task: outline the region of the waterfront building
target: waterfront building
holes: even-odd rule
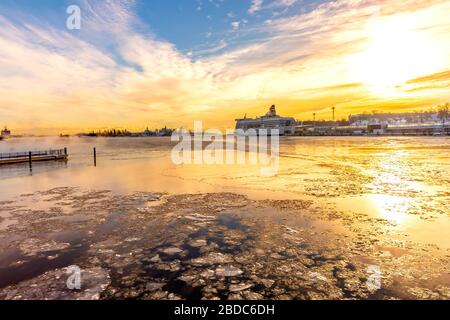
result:
[[[144,137],[148,137],[153,135],[153,134],[149,129],[148,127],[147,127],[142,134]]]
[[[413,112],[409,113],[380,113],[351,115],[348,120],[352,126],[358,126],[381,125],[395,125],[418,124],[437,124],[442,123],[438,112]]]
[[[166,127],[162,128],[163,129],[156,130],[156,136],[160,137],[164,137],[171,136],[174,131],[175,131],[174,129],[170,129]]]

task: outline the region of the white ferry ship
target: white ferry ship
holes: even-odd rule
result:
[[[280,135],[289,135],[295,133],[295,127],[297,122],[294,118],[288,117],[282,117],[276,114],[276,106],[272,105],[269,110],[264,116],[255,118],[254,119],[245,117],[241,119],[236,119],[236,134],[242,134],[242,129],[246,135],[254,134],[259,135],[260,129],[266,129],[270,135],[270,130],[274,129],[278,129]]]

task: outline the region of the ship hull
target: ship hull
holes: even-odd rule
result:
[[[286,130],[282,129],[275,129],[278,130],[278,134],[272,134],[272,130],[276,130],[274,129],[249,129],[251,130],[236,129],[235,135],[238,136],[261,136],[259,135],[268,136],[276,135],[279,136],[283,136],[287,135]]]

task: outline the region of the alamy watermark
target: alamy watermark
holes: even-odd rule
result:
[[[77,266],[73,265],[74,266],[69,266],[66,271],[66,274],[69,276],[66,282],[67,288],[70,290],[80,290],[81,288],[81,268]]]
[[[81,28],[81,9],[79,6],[75,5],[71,5],[67,7],[66,12],[69,16],[67,17],[66,24],[67,29],[72,30],[80,30]]]
[[[367,271],[368,276],[366,284],[368,291],[372,293],[378,291],[382,286],[381,280],[382,278],[382,274],[381,269],[379,266],[373,265],[369,265]]]
[[[203,132],[203,125],[201,121],[194,121],[194,130],[192,133],[182,129],[176,130],[172,135],[171,141],[179,143],[173,149],[171,155],[172,162],[177,165],[187,164],[206,165],[249,165],[260,166],[260,173],[264,176],[272,176],[277,174],[279,169],[279,129],[272,129],[226,130],[226,132],[216,129],[210,129]]]

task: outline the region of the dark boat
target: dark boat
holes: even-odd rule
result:
[[[0,140],[2,140],[8,138],[11,136],[11,131],[6,128],[8,127],[6,127],[1,131]]]

